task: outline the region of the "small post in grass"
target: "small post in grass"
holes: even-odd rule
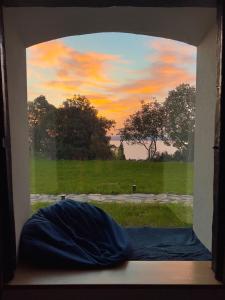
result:
[[[132,193],[135,193],[136,191],[136,185],[134,183],[132,186]]]
[[[66,199],[66,195],[64,194],[62,195],[61,196],[60,194],[61,200],[65,200]]]

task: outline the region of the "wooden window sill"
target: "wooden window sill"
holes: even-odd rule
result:
[[[14,278],[7,286],[8,289],[15,287],[25,287],[63,286],[106,285],[104,286],[113,285],[121,286],[134,285],[138,286],[149,285],[222,285],[214,278],[214,274],[211,268],[211,262],[205,261],[201,262],[193,261],[129,261],[117,267],[101,270],[71,270],[45,269],[37,268],[25,265],[18,265]]]

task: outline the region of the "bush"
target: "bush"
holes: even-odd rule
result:
[[[178,150],[173,153],[175,154],[170,154],[166,151],[161,153],[157,152],[153,161],[157,162],[174,161],[191,162],[193,161],[193,154],[186,151],[184,151]]]

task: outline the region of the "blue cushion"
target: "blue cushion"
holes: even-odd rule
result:
[[[114,265],[128,259],[130,255],[130,245],[128,236],[124,229],[102,210],[94,206],[87,203],[82,203],[71,200],[65,200],[57,203],[46,208],[41,209],[30,218],[24,225],[21,236],[20,249],[21,256],[35,263],[46,266],[63,267],[104,267]]]

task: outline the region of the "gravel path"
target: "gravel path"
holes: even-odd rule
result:
[[[191,205],[193,204],[193,195],[187,195],[165,194],[147,194],[135,193],[133,194],[122,194],[114,195],[92,194],[69,194],[65,195],[66,199],[70,199],[83,202],[95,201],[104,202],[117,202],[146,203],[183,203]],[[57,201],[61,199],[61,195],[55,195],[35,194],[30,195],[31,202],[38,201]]]

